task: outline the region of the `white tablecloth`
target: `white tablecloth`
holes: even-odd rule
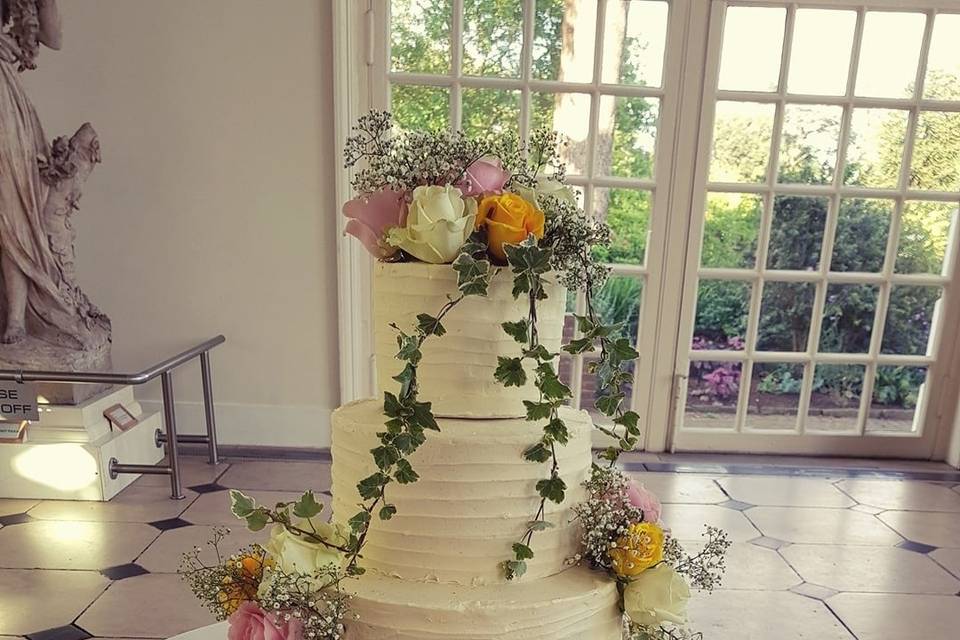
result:
[[[227,636],[228,622],[221,622],[216,624],[186,632],[170,638],[169,640],[225,640]]]

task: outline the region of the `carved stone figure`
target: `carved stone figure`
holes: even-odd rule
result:
[[[109,362],[111,328],[109,319],[91,303],[76,283],[74,263],[75,232],[72,221],[82,185],[100,159],[98,138],[93,128],[86,123],[70,138],[58,138],[49,145],[34,109],[19,80],[18,74],[36,67],[35,62],[41,44],[58,50],[61,43],[60,19],[55,0],[0,0],[3,28],[0,38],[0,274],[3,283],[0,292],[3,328],[0,339],[0,368],[30,368],[87,370],[101,368]]]

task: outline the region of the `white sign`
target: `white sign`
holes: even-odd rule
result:
[[[39,416],[36,387],[30,383],[20,383],[12,381],[0,381],[0,421],[7,422],[38,421]]]

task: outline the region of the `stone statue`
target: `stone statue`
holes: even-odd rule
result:
[[[82,185],[100,159],[98,138],[93,128],[86,123],[70,138],[59,138],[48,144],[36,113],[19,80],[18,74],[34,68],[40,45],[59,50],[61,42],[60,18],[55,0],[0,0],[3,29],[0,33],[0,275],[3,281],[0,290],[0,322],[4,322],[0,340],[0,368],[91,370],[104,367],[109,361],[111,331],[110,320],[89,301],[76,282],[74,264],[74,242],[76,234],[72,221]]]

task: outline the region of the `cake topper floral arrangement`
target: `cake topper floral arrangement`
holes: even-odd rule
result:
[[[514,298],[524,300],[525,317],[503,321],[501,329],[517,343],[516,356],[499,356],[494,378],[504,386],[534,385],[536,400],[524,400],[527,420],[542,425],[541,436],[523,451],[523,458],[546,469],[536,485],[540,503],[520,536],[505,553],[502,569],[509,580],[521,579],[535,553],[535,534],[553,526],[546,516],[548,502],[563,503],[568,489],[561,475],[557,450],[571,438],[560,409],[573,396],[556,369],[559,356],[539,341],[538,311],[553,283],[585,293],[586,313],[576,316],[577,336],[561,348],[568,354],[595,353],[587,369],[597,378],[596,408],[609,422],[595,427],[618,443],[604,450],[586,485],[589,498],[574,510],[582,524],[583,552],[569,562],[586,562],[616,579],[623,597],[626,636],[633,640],[690,638],[683,625],[689,585],[710,590],[720,578],[727,541],[721,532],[708,528],[704,551],[687,557],[660,526],[657,500],[629,482],[614,466],[622,452],[634,449],[641,434],[638,414],[625,406],[625,386],[632,382],[631,365],[638,355],[619,324],[606,324],[595,309],[594,298],[610,270],[595,258],[594,249],[610,243],[609,226],[585,216],[566,180],[562,138],[548,128],[534,131],[525,144],[515,133],[471,137],[459,132],[398,131],[389,112],[373,111],[358,120],[344,149],[346,167],[357,167],[351,184],[358,195],[343,206],[347,233],[356,237],[380,261],[449,264],[457,276],[457,289],[438,310],[418,314],[415,327],[392,325],[397,335],[397,359],[402,362],[395,390],[383,392],[384,429],[377,434],[380,443],[370,451],[376,470],[357,484],[362,503],[345,525],[319,522],[322,506],[309,491],[297,501],[266,507],[237,491],[231,491],[232,511],[255,532],[273,524],[270,542],[222,560],[218,547],[222,534],[211,541],[219,562],[205,566],[198,550],[186,555],[183,572],[196,594],[221,619],[266,629],[279,638],[296,637],[336,640],[342,636],[350,597],[343,592],[343,580],[363,574],[362,553],[373,519],[390,520],[399,510],[390,498],[390,485],[415,483],[419,477],[410,459],[432,432],[441,430],[428,399],[420,399],[418,377],[425,342],[445,335],[444,318],[469,296],[486,296],[492,277],[509,270]]]

